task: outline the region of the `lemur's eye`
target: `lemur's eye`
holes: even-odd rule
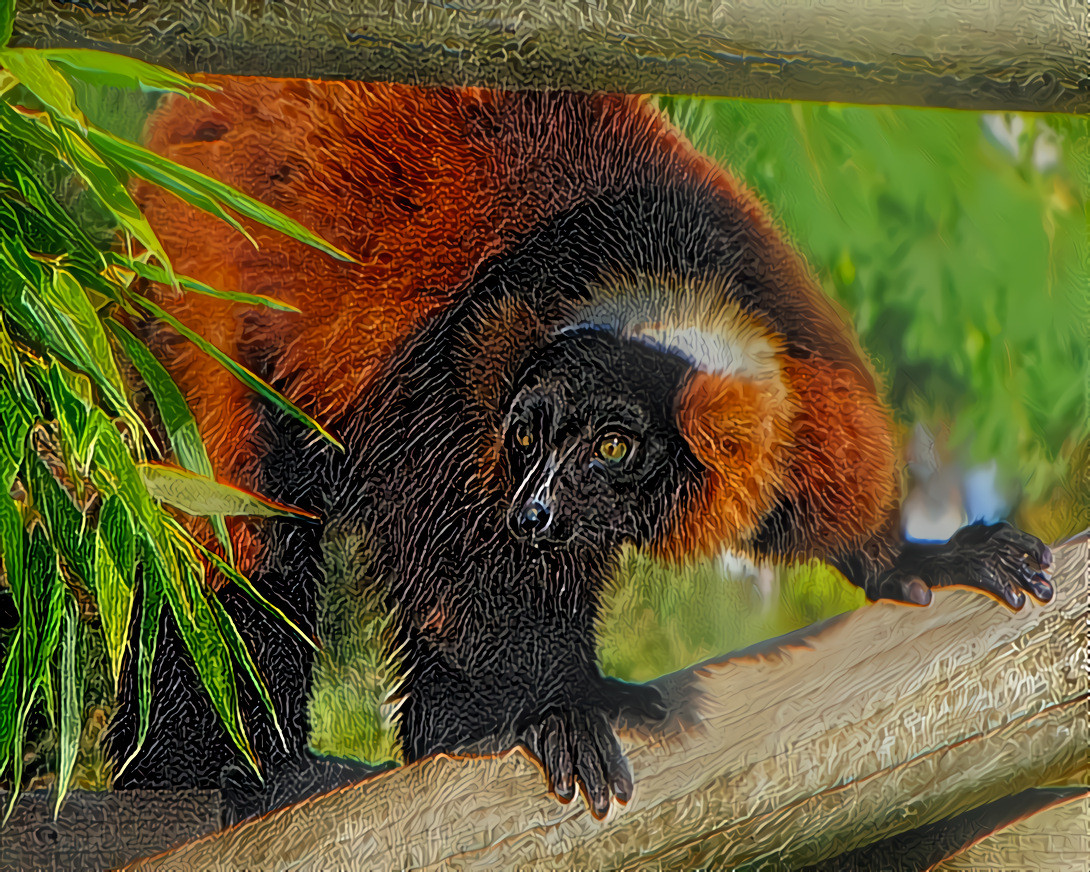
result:
[[[597,447],[597,454],[604,460],[612,464],[619,464],[629,453],[632,446],[632,440],[623,434],[616,432],[612,432],[603,436]]]
[[[533,444],[535,437],[531,427],[526,421],[521,421],[516,424],[514,432],[514,437],[517,444],[523,448],[527,448]]]

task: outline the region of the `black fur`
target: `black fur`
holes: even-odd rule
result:
[[[357,561],[399,616],[398,644],[405,674],[400,717],[406,758],[489,743],[522,742],[542,761],[551,790],[565,798],[581,785],[595,814],[604,814],[612,795],[627,800],[633,784],[609,721],[625,708],[653,716],[662,712],[656,695],[601,677],[593,653],[598,600],[622,544],[647,542],[700,483],[700,466],[674,424],[674,403],[688,366],[676,357],[597,331],[564,332],[569,316],[591,287],[619,276],[650,275],[707,280],[781,336],[785,353],[802,360],[819,357],[863,368],[843,334],[824,334],[777,296],[775,271],[749,226],[730,203],[694,183],[622,190],[591,200],[555,218],[485,267],[448,309],[424,327],[392,358],[376,381],[332,424],[346,445],[344,454],[320,447],[294,424],[271,415],[262,488],[270,497],[320,513],[325,525],[276,520],[264,527],[268,557],[255,583],[306,631],[314,633],[323,548],[338,540],[363,542]],[[314,758],[308,751],[307,701],[312,657],[307,647],[230,588],[222,593],[274,690],[287,741],[282,744],[252,694],[243,696],[244,712],[267,778],[264,786],[240,767],[165,619],[163,648],[155,666],[152,726],[144,749],[116,786],[225,786],[232,820],[359,776],[361,770]],[[1048,564],[1039,542],[1002,536],[956,542],[945,551],[903,549],[893,530],[883,543],[898,554],[827,555],[872,596],[919,599],[914,578],[938,584],[959,570],[959,555],[975,559],[985,588],[1017,583],[1044,600],[1051,590],[1036,570]],[[511,339],[488,383],[471,375],[482,352],[476,330],[514,308],[532,314],[537,327]],[[777,555],[798,508],[783,501],[753,538],[755,552]],[[135,733],[131,686],[114,736],[122,758]],[[623,457],[609,463],[601,448],[606,440],[625,445]]]

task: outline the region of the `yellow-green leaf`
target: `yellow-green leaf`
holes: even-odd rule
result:
[[[74,93],[70,84],[59,71],[54,68],[42,53],[34,49],[0,49],[0,64],[19,79],[21,83],[55,114],[60,120],[74,125],[81,130],[86,130],[88,123],[76,104]]]
[[[41,49],[38,53],[52,63],[61,65],[67,73],[78,77],[97,87],[108,86],[147,90],[170,91],[190,95],[197,89],[215,90],[214,86],[197,82],[184,75],[163,67],[115,53],[88,49]]]
[[[216,515],[274,517],[293,516],[302,518],[315,519],[314,515],[295,508],[268,500],[249,492],[181,468],[158,464],[145,463],[137,466],[146,487],[153,497],[189,514],[199,516]]]

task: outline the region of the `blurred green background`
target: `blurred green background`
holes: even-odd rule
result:
[[[657,102],[700,149],[730,168],[754,189],[857,329],[906,438],[919,425],[933,436],[938,461],[956,472],[994,461],[995,487],[1022,526],[1050,542],[1090,525],[1090,424],[1088,420],[1090,321],[1090,250],[1087,242],[1090,119],[1064,116],[970,113],[941,110],[662,97]],[[606,597],[599,642],[600,663],[608,673],[641,681],[780,634],[864,604],[861,593],[821,564],[760,570],[727,560],[713,560],[678,574],[631,552],[622,562],[616,585]],[[316,748],[331,753],[382,759],[397,754],[384,718],[376,711],[391,675],[390,664],[355,654],[348,643],[319,670],[313,707]],[[361,615],[364,638],[376,639],[382,619]]]

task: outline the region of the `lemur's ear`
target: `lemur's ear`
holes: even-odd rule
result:
[[[704,468],[697,492],[664,526],[652,548],[662,556],[672,558],[711,554],[748,538],[781,493],[791,443],[792,395],[779,337],[735,302],[729,282],[721,277],[687,277],[640,275],[609,279],[594,289],[574,319],[581,325],[607,329],[686,360],[691,368],[676,398],[676,426]]]

